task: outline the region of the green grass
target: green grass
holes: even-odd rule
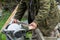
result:
[[[9,17],[11,13],[8,11],[4,11],[2,17],[0,17],[0,31],[1,29]],[[0,40],[6,40],[6,36],[4,34],[0,33]]]
[[[6,38],[5,34],[0,33],[0,40],[6,40]]]
[[[0,29],[1,29],[7,20],[10,15],[10,12],[8,11],[4,11],[2,17],[0,17]]]

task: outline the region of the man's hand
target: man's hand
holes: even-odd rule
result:
[[[17,19],[13,19],[12,23],[16,23],[21,22]]]
[[[29,24],[29,29],[36,29],[37,25],[35,22],[31,22],[33,23]]]

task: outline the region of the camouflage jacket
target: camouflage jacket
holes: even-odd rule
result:
[[[59,16],[58,15],[59,12],[58,12],[57,4],[55,0],[36,0],[37,2],[36,4],[33,5],[38,7],[37,8],[35,7],[34,9],[34,14],[32,12],[31,15],[28,16],[32,17],[32,18],[35,17],[34,22],[37,23],[38,27],[40,28],[41,31],[45,36],[50,36],[50,33],[55,27],[59,21]],[[19,9],[18,9],[18,13],[16,14],[16,16],[15,16],[17,19],[21,19],[23,15],[24,12],[23,11],[26,11],[22,9],[25,9],[27,7],[28,8],[29,7],[29,3],[30,1],[29,0],[22,0],[22,2],[20,3]],[[36,16],[35,14],[37,9],[38,10],[38,14]],[[23,6],[21,6],[23,2],[24,4]],[[30,21],[32,20],[29,18]],[[31,12],[33,8],[31,9]],[[26,5],[25,4],[26,4]],[[36,8],[36,9],[35,8]],[[35,16],[34,15],[35,15]]]
[[[39,1],[40,5],[39,11],[37,16],[35,16],[35,18],[34,22],[37,23],[37,24],[41,31],[45,36],[50,36],[50,32],[53,31],[53,30],[59,21],[58,12],[59,14],[58,10],[57,5],[55,0],[41,0]]]

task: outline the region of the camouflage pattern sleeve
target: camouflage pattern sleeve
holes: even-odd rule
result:
[[[55,27],[58,23],[59,22],[58,11],[57,5],[55,0],[40,0],[40,8],[38,14],[35,18],[34,22],[37,23],[38,26],[42,33],[46,36],[50,36],[50,32],[54,30]]]
[[[40,0],[39,3],[40,1],[40,6],[38,14],[35,18],[34,22],[38,23],[37,24],[41,23],[44,19],[46,19],[50,10],[50,0]]]
[[[23,16],[27,8],[25,1],[21,1],[19,4],[19,6],[16,14],[14,18],[17,19],[21,20],[21,19]]]

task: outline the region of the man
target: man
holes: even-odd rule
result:
[[[39,12],[35,19],[36,20],[34,20],[36,24],[37,22],[37,24],[44,36],[50,36],[51,32],[52,31],[53,31],[55,27],[58,23],[59,22],[58,13],[59,13],[58,10],[57,5],[55,0],[43,0],[45,1],[41,0],[40,3],[40,9],[39,10],[40,14]]]
[[[57,5],[55,0],[31,0],[31,1],[27,0],[22,1],[20,5],[20,8],[19,8],[20,10],[19,9],[15,17],[16,19],[21,19],[22,18],[22,16],[24,13],[25,12],[26,8],[29,9],[29,17],[28,17],[28,21],[30,25],[29,27],[30,29],[36,29],[37,28],[37,25],[39,29],[40,29],[44,36],[50,36],[51,35],[51,31],[53,31],[54,28],[54,29],[58,22],[59,22],[58,14],[59,12],[58,11]],[[34,6],[32,9],[30,8],[30,3],[31,3],[31,7],[32,7],[32,4],[33,2],[31,2],[31,1],[35,1],[35,4],[33,4]],[[33,14],[33,15],[30,15]],[[36,8],[36,7],[38,7]],[[37,9],[35,10],[35,9]],[[30,13],[30,12],[32,12]],[[39,13],[37,14],[37,13]],[[32,18],[31,17],[32,16]],[[30,2],[30,3],[29,3]],[[34,10],[34,11],[33,11]],[[33,11],[33,12],[32,11]],[[34,18],[33,17],[34,17]],[[30,18],[31,18],[31,19]],[[33,19],[32,19],[33,18]]]

